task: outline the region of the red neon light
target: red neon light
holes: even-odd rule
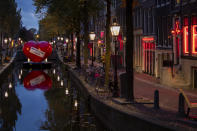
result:
[[[141,39],[144,41],[154,41],[154,38],[153,37],[147,38],[146,37]]]
[[[175,34],[175,31],[173,30],[170,32],[173,34]]]
[[[104,31],[101,31],[100,33],[100,37],[103,38],[104,36]]]
[[[179,28],[179,22],[180,21],[176,20],[174,28],[175,29],[171,31],[171,33],[177,35],[181,32]]]
[[[188,44],[188,26],[184,26],[186,27],[183,27],[183,33],[184,47],[184,53],[187,54],[189,53]]]
[[[197,25],[193,25],[192,28],[192,52],[193,54],[197,54]]]

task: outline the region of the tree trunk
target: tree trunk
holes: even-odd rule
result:
[[[1,62],[0,63],[3,64],[3,60],[1,59],[3,59],[2,50],[2,41],[3,39],[2,32],[0,32],[0,54]]]
[[[127,89],[127,93],[129,94],[125,95],[128,97],[126,99],[130,101],[133,101],[134,99],[133,89],[134,85],[133,81],[134,77],[133,70],[133,45],[134,47],[133,40],[134,36],[133,35],[133,25],[132,12],[132,8],[133,0],[126,0],[126,66],[127,82],[126,80],[127,87],[126,85]]]
[[[105,61],[105,86],[108,87],[109,83],[109,76],[110,68],[110,64],[111,58],[110,60],[111,54],[111,42],[110,33],[110,29],[111,13],[111,0],[107,0],[107,11],[106,18],[107,16],[106,23],[106,46]]]
[[[81,61],[80,56],[81,58],[80,53],[80,43],[81,45],[80,36],[80,27],[76,33],[77,39],[77,46],[76,59],[76,64],[77,68],[79,68],[80,70],[81,66]],[[80,23],[79,22],[79,24],[80,24]]]
[[[88,35],[89,37],[88,28],[88,18],[87,5],[87,1],[84,1],[84,64],[86,68],[88,64],[88,46],[89,38]]]
[[[73,35],[74,35],[72,31],[71,36],[71,61],[73,61],[73,57],[74,49],[74,44]]]

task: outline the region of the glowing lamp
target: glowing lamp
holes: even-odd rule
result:
[[[5,94],[5,98],[9,97],[8,96],[8,92],[6,90]]]
[[[9,83],[9,87],[11,90],[12,86],[12,83]]]
[[[77,42],[77,38],[75,38],[75,42]]]
[[[94,41],[96,36],[94,32],[91,32],[89,35],[91,41]]]
[[[75,100],[74,105],[76,108],[78,105],[78,104],[77,100]]]
[[[55,68],[53,71],[53,74],[57,73],[56,72]]]
[[[114,21],[110,28],[112,35],[113,36],[117,37],[119,35],[120,29],[120,25],[115,21]]]
[[[63,80],[61,80],[61,86],[63,86]]]
[[[5,45],[6,44],[8,43],[8,39],[6,37],[4,40]]]
[[[66,43],[70,42],[69,41],[68,37],[67,39],[66,37]]]
[[[69,91],[66,87],[65,94],[68,95],[69,93]]]
[[[57,80],[58,81],[60,81],[60,77],[58,75]]]
[[[175,34],[175,31],[173,30],[170,32],[173,34]]]
[[[19,80],[21,79],[21,75],[19,73],[19,78],[18,76]]]
[[[9,39],[10,43],[12,40],[12,38],[10,36]]]

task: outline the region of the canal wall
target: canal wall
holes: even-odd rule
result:
[[[102,98],[99,98],[98,95],[95,95],[95,91],[93,87],[89,87],[91,86],[85,82],[83,77],[78,75],[79,74],[75,73],[71,66],[67,65],[69,64],[64,63],[60,60],[58,61],[64,66],[66,70],[68,70],[70,78],[76,85],[81,91],[83,95],[90,103],[90,105],[91,109],[94,113],[103,123],[105,125],[110,129],[114,131],[130,131],[134,130],[145,131],[160,131],[177,130],[177,126],[175,130],[175,128],[170,127],[165,123],[161,121],[155,120],[155,119],[131,110],[127,111],[125,111],[125,109],[120,106],[118,106],[110,101],[102,100]]]
[[[13,67],[14,66],[14,62],[16,61],[17,54],[16,52],[8,63],[4,63],[2,66],[1,64],[2,68],[0,70],[0,79],[1,83],[0,83],[1,85],[4,81],[6,77],[7,79],[7,76],[10,71]]]

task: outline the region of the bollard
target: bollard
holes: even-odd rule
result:
[[[154,95],[154,109],[160,109],[159,104],[159,91],[157,90],[155,90]]]
[[[179,101],[178,112],[180,116],[185,116],[185,112],[184,103],[184,97],[182,93],[180,93],[179,96]]]

